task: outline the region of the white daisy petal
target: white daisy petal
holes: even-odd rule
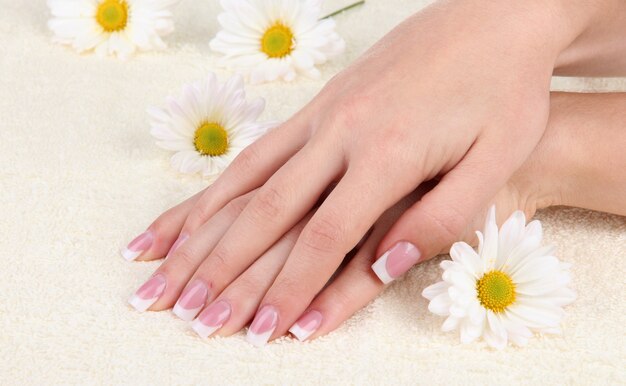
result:
[[[316,66],[345,51],[345,43],[335,31],[335,22],[330,19],[320,20],[321,10],[318,1],[238,0],[220,2],[224,10],[217,18],[222,28],[210,43],[211,49],[219,55],[218,64],[245,75],[252,84],[280,80],[289,82],[299,77],[308,77],[315,78],[321,76]]]
[[[434,299],[437,296],[443,293],[447,292],[448,288],[449,288],[449,284],[443,281],[441,281],[425,288],[422,292],[422,296],[430,300]]]
[[[481,260],[479,255],[466,243],[462,242],[457,242],[452,245],[450,252],[450,256],[454,261],[463,265],[471,275],[477,278],[483,273],[482,268]]]
[[[98,56],[112,55],[122,59],[128,58],[138,50],[145,51],[163,49],[165,45],[161,38],[173,31],[173,22],[172,13],[168,10],[180,0],[157,1],[153,0],[49,0],[48,5],[53,17],[48,24],[55,35],[54,41],[63,44],[71,46],[79,52],[94,50]]]
[[[445,316],[450,315],[450,307],[453,303],[447,293],[444,292],[434,298],[429,304],[428,309],[433,313],[438,315]]]
[[[442,326],[442,331],[447,332],[455,330],[459,325],[461,319],[451,316],[449,316],[444,322]]]
[[[435,314],[447,317],[442,326],[442,331],[459,330],[461,342],[468,343],[480,337],[491,347],[502,349],[510,342],[519,346],[525,346],[534,333],[560,333],[559,325],[565,313],[562,307],[572,302],[577,295],[566,286],[571,282],[570,264],[561,262],[554,256],[555,248],[548,246],[541,246],[542,228],[538,220],[526,225],[524,214],[515,211],[499,231],[495,221],[495,208],[491,207],[488,214],[484,232],[476,232],[479,242],[478,253],[464,243],[455,243],[450,250],[451,259],[440,262],[443,280],[425,289],[422,294],[430,301],[429,310]]]
[[[460,323],[460,339],[463,344],[468,344],[480,337],[483,333],[484,329],[484,323],[478,324],[472,324],[469,320],[465,319]]]
[[[495,206],[493,206],[489,209],[484,231],[484,240],[483,247],[481,251],[481,257],[483,265],[483,272],[486,272],[490,270],[494,267],[498,253],[498,229],[495,214]]]
[[[508,339],[507,331],[504,326],[499,317],[491,311],[487,311],[487,322],[486,327],[484,334],[485,341],[492,347],[498,349],[502,349],[506,346]]]
[[[522,211],[515,211],[510,217],[502,226],[499,233],[499,238],[498,255],[495,267],[497,269],[501,269],[505,262],[509,254],[517,245],[522,239],[524,237],[525,229],[524,227],[526,222],[525,216]]]
[[[515,283],[518,285],[542,279],[548,274],[553,277],[558,274],[559,262],[557,258],[553,256],[547,256],[531,259],[526,259],[518,264],[514,269],[507,271]]]
[[[511,306],[508,310],[511,315],[515,315],[518,320],[523,320],[525,325],[531,328],[553,327],[558,325],[564,315],[564,311],[561,308],[541,299],[536,299],[532,301],[525,301]]]
[[[541,240],[543,232],[542,231],[542,227],[541,223],[537,220],[533,221],[532,221],[526,226],[525,231],[525,237],[535,237]]]

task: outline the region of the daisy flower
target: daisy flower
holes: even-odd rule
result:
[[[299,75],[315,78],[319,77],[320,73],[316,66],[343,52],[345,43],[334,30],[336,25],[332,19],[320,20],[321,0],[222,0],[221,4],[225,11],[217,17],[222,28],[210,44],[212,50],[221,55],[218,63],[247,76],[252,83],[258,83],[277,80],[292,81]]]
[[[168,97],[165,108],[149,108],[148,112],[152,119],[150,132],[157,140],[157,146],[176,152],[171,159],[172,166],[184,173],[199,173],[208,177],[216,177],[242,150],[261,136],[275,123],[256,123],[257,119],[264,109],[264,99],[258,98],[247,102],[241,76],[234,76],[223,84],[219,83],[215,75],[211,73],[205,80],[184,86],[181,97]]]
[[[460,330],[460,338],[463,343],[471,342],[482,336],[488,345],[498,349],[504,348],[508,341],[520,346],[525,345],[533,332],[546,333],[559,333],[560,322],[564,315],[563,307],[575,299],[575,293],[566,286],[570,282],[569,265],[561,262],[554,255],[555,247],[542,245],[542,228],[539,221],[532,221],[527,225],[523,212],[517,211],[498,229],[495,218],[495,206],[489,210],[484,233],[476,232],[479,240],[478,253],[465,242],[454,243],[450,252],[451,260],[442,261],[443,280],[424,289],[422,295],[430,301],[428,309],[435,314],[448,317],[442,325],[442,331]]]
[[[47,24],[55,35],[54,41],[63,44],[71,46],[80,53],[93,50],[100,56],[112,55],[124,59],[138,50],[144,51],[165,48],[165,43],[160,39],[173,31],[174,27],[170,8],[180,0],[48,0],[48,5],[54,17]]]

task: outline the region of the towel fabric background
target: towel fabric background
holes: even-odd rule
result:
[[[362,384],[369,383],[454,384],[458,383],[625,384],[626,342],[625,288],[626,218],[580,210],[559,208],[543,211],[537,217],[544,222],[547,242],[556,243],[561,260],[573,263],[574,283],[580,298],[568,308],[562,336],[535,338],[526,349],[510,348],[498,353],[482,344],[459,345],[457,335],[440,332],[441,318],[429,314],[420,292],[439,277],[438,259],[418,266],[334,333],[305,345],[286,337],[259,350],[246,343],[241,333],[229,338],[201,340],[169,312],[139,314],[126,305],[127,298],[160,263],[126,263],[117,250],[162,211],[205,186],[199,178],[179,176],[169,168],[168,153],[156,147],[148,132],[147,105],[161,104],[165,96],[216,68],[207,43],[217,30],[218,1],[183,1],[175,10],[177,31],[168,38],[169,51],[139,55],[128,62],[83,55],[53,44],[45,23],[49,16],[44,0],[0,0],[0,254],[0,384],[179,384],[228,383]],[[367,0],[367,4],[337,17],[338,30],[347,41],[347,53],[323,67],[323,80],[248,87],[249,94],[267,98],[265,118],[285,119],[312,98],[325,82],[406,16],[424,6],[426,1],[391,0]],[[626,90],[626,79],[600,80],[556,79],[553,87],[566,90]],[[339,2],[329,2],[329,8],[339,8]]]

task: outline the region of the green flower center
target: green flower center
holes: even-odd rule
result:
[[[128,19],[128,6],[125,0],[105,0],[100,3],[97,9],[96,18],[97,21],[106,32],[113,32],[125,29]]]
[[[287,56],[292,52],[294,43],[294,37],[291,29],[280,23],[276,23],[265,31],[265,32],[261,39],[261,49],[269,58],[281,58]]]
[[[212,122],[202,124],[195,132],[194,139],[194,144],[197,151],[203,155],[208,156],[219,156],[225,154],[228,148],[228,133],[219,123]]]
[[[516,297],[515,289],[515,285],[509,276],[505,273],[500,271],[494,270],[485,274],[477,281],[476,286],[478,294],[478,298],[482,306],[496,313],[502,312],[515,301]]]

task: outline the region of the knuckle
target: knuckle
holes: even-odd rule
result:
[[[211,196],[205,196],[196,204],[190,213],[188,218],[187,223],[192,223],[196,226],[205,222],[213,215],[212,210],[211,200]]]
[[[261,189],[255,197],[255,204],[250,206],[250,209],[254,218],[262,222],[278,218],[282,215],[284,206],[285,199],[284,194],[279,189],[269,186],[268,186]]]
[[[152,224],[150,228],[157,237],[162,236],[177,229],[175,229],[175,224],[171,217],[170,209],[164,213],[159,216]]]
[[[304,247],[314,252],[326,253],[336,250],[340,245],[342,241],[344,232],[337,216],[331,215],[326,215],[318,218],[314,218],[303,231],[301,235],[300,241]]]
[[[251,144],[245,148],[240,152],[232,163],[229,168],[231,172],[235,177],[243,174],[247,174],[251,171],[254,170],[261,160],[260,153],[256,144]]]
[[[210,271],[214,272],[230,272],[230,254],[227,248],[222,245],[218,245],[211,253],[209,258],[211,265]]]
[[[444,210],[438,211],[437,215],[430,210],[431,209],[423,208],[424,217],[430,222],[429,228],[434,229],[436,233],[442,241],[442,242],[447,243],[453,242],[461,237],[464,232],[467,222],[462,212],[451,205]]]
[[[354,307],[354,303],[355,297],[358,298],[355,294],[350,291],[347,287],[343,286],[334,286],[330,292],[329,290],[329,295],[328,299],[330,299],[337,309],[350,309]]]
[[[303,301],[302,297],[305,292],[302,286],[303,281],[298,279],[295,277],[284,276],[275,282],[267,296],[267,300],[271,303],[276,304],[282,304],[287,305],[298,302],[298,300]]]
[[[249,201],[240,197],[229,202],[224,209],[229,218],[236,218],[242,213],[246,206],[248,202]]]
[[[362,124],[363,117],[366,116],[364,113],[370,104],[370,97],[363,92],[356,92],[346,96],[344,96],[335,102],[330,119],[331,126],[343,130],[349,130],[358,127],[361,122]]]
[[[229,292],[235,297],[248,297],[252,294],[258,293],[260,287],[260,281],[258,276],[254,274],[247,273],[242,275],[233,283],[229,289]]]
[[[183,245],[174,252],[173,259],[176,263],[176,265],[191,268],[197,266],[197,256],[198,256],[197,252],[193,250],[187,245]]]

